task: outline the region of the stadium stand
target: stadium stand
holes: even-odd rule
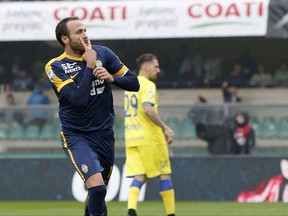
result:
[[[210,114],[207,122],[220,124],[224,120],[223,111],[228,115],[244,109],[250,113],[250,122],[255,130],[257,139],[255,151],[287,151],[288,127],[288,116],[287,103],[283,102],[288,89],[282,88],[274,88],[272,89],[239,89],[243,98],[243,102],[235,104],[224,105],[222,101],[222,97],[220,89],[159,89],[159,96],[161,115],[175,131],[175,143],[170,147],[174,151],[183,151],[187,152],[200,151],[206,151],[207,145],[205,142],[197,138],[195,131],[195,126],[188,121],[187,114],[194,103],[193,98],[198,94],[205,95],[210,103],[201,108],[208,109]],[[49,112],[49,120],[41,130],[36,125],[20,125],[0,123],[0,144],[2,151],[62,151],[59,140],[60,136],[60,125],[57,118],[57,100],[51,90],[45,92],[52,103],[46,107]],[[116,148],[119,152],[124,150],[123,98],[123,91],[114,90],[115,110],[116,115],[115,122],[115,126]],[[24,105],[31,92],[13,92],[20,109],[24,115],[28,116],[32,108]],[[2,105],[5,99],[5,94],[1,93],[0,99]],[[1,106],[1,110],[5,110],[5,106]]]

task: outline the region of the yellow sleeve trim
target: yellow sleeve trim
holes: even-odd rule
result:
[[[128,69],[125,65],[116,73],[114,74],[117,76],[122,76],[124,73],[125,75],[125,73]]]
[[[62,83],[57,87],[57,91],[60,92],[63,87],[68,84],[75,81],[72,80],[74,79],[69,79],[67,80]]]

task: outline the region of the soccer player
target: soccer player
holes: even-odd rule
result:
[[[105,201],[106,189],[112,170],[114,161],[114,133],[112,128],[114,121],[114,116],[113,101],[111,89],[111,84],[115,85],[128,91],[139,91],[139,83],[137,78],[118,58],[109,48],[97,45],[92,45],[86,32],[86,28],[78,17],[67,17],[58,23],[55,30],[57,40],[64,48],[64,53],[48,62],[45,68],[45,71],[51,82],[56,95],[59,101],[59,116],[62,127],[61,134],[61,140],[64,151],[85,183],[88,190],[87,200],[85,210],[85,216],[107,216],[107,209]]]
[[[129,190],[128,199],[128,216],[137,216],[137,202],[142,185],[146,182],[148,178],[159,177],[159,191],[165,206],[166,214],[169,216],[175,216],[175,202],[173,185],[171,179],[171,168],[168,150],[168,144],[172,143],[174,136],[174,131],[162,121],[158,114],[158,98],[156,90],[156,86],[154,82],[157,78],[160,72],[159,62],[156,56],[152,54],[143,54],[137,59],[138,69],[139,70],[138,79],[140,84],[140,88],[139,92],[131,92],[125,91],[124,104],[125,126],[126,159],[127,173],[127,177],[133,177],[133,180]]]

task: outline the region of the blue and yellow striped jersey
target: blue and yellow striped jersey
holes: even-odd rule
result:
[[[59,101],[59,116],[63,130],[68,130],[88,132],[95,131],[103,131],[107,129],[112,129],[114,121],[114,116],[113,99],[111,89],[111,84],[96,78],[92,74],[92,69],[86,67],[86,63],[81,56],[81,58],[77,58],[70,56],[64,52],[63,54],[49,61],[45,67],[45,71],[51,82],[56,95]],[[91,47],[97,52],[97,66],[105,67],[108,72],[117,76],[124,76],[128,69],[109,48],[102,46],[95,45]]]
[[[150,120],[144,112],[142,104],[148,103],[153,105],[153,108],[156,113],[158,113],[158,98],[155,83],[142,76],[137,76],[140,84],[140,90],[137,92],[131,92],[125,91],[124,102],[125,128],[125,138],[126,146],[154,145],[155,144],[166,144],[166,142],[161,128]]]

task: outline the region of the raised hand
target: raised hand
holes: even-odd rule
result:
[[[109,83],[113,83],[114,81],[114,79],[112,75],[103,67],[97,67],[93,70],[93,74],[96,78],[104,80]]]
[[[91,42],[87,36],[87,38],[85,41],[83,37],[80,37],[80,41],[85,50],[85,51],[82,56],[85,61],[86,61],[87,65],[87,67],[94,69],[96,66],[97,53],[92,48]]]

